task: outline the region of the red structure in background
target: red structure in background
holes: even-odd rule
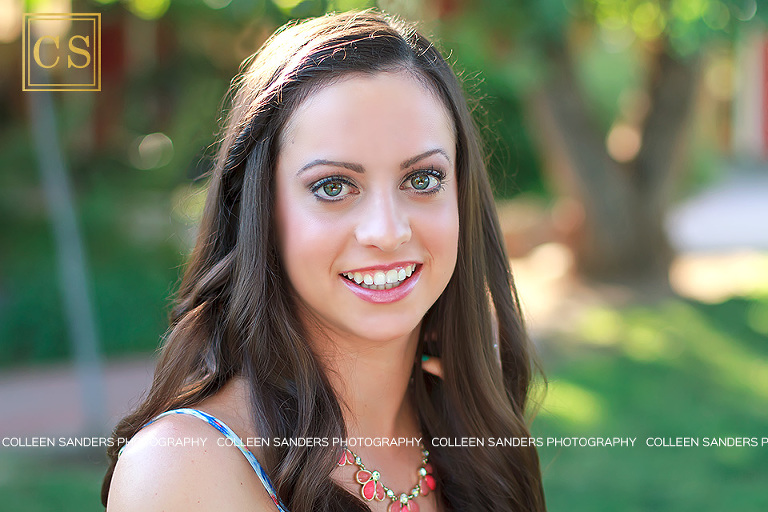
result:
[[[94,112],[93,132],[95,147],[99,149],[107,147],[114,131],[117,125],[118,127],[123,115],[123,96],[125,79],[126,75],[125,70],[126,63],[124,42],[125,38],[124,18],[125,14],[121,10],[111,16],[104,16],[102,28],[102,90],[97,99],[97,107]]]

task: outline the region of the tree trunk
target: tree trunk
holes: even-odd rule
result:
[[[109,428],[104,387],[103,371],[97,331],[90,293],[85,254],[76,216],[73,197],[63,155],[59,146],[53,99],[53,95],[48,91],[25,92],[28,101],[30,121],[36,154],[39,160],[42,182],[55,238],[60,293],[65,311],[76,368],[81,387],[82,409],[85,423],[82,427],[82,432],[89,435],[103,435]]]
[[[668,284],[667,270],[673,255],[663,224],[675,175],[678,169],[696,84],[696,65],[691,62],[681,62],[662,52],[656,55],[649,82],[650,107],[642,128],[642,145],[636,157],[628,163],[618,163],[608,155],[604,137],[593,124],[577,83],[572,62],[563,48],[552,55],[556,68],[554,79],[537,92],[529,103],[533,120],[538,126],[539,140],[548,170],[559,193],[578,204],[576,228],[570,241],[575,253],[578,270],[587,277],[603,281],[649,281],[662,284]]]

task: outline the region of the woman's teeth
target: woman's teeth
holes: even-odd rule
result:
[[[364,272],[366,273],[356,272],[348,272],[341,274],[346,278],[353,281],[360,286],[368,289],[377,290],[381,290],[390,289],[398,286],[413,274],[417,264],[412,264],[401,268],[384,271]]]

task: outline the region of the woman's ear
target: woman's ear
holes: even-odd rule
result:
[[[440,358],[435,357],[427,355],[422,355],[422,370],[432,374],[442,379],[443,377],[443,371],[441,362]]]

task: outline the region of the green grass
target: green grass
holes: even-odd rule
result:
[[[55,458],[22,457],[18,453],[13,455],[4,452],[0,460],[0,500],[2,510],[32,512],[59,512],[78,511],[83,512],[94,511],[103,512],[104,508],[100,502],[100,484],[106,470],[106,464],[82,458],[68,460]]]
[[[703,437],[753,437],[760,443],[768,434],[768,340],[754,311],[764,311],[768,303],[766,298],[736,299],[714,306],[674,299],[651,307],[635,307],[622,310],[595,310],[586,314],[572,336],[552,341],[547,348],[547,370],[551,386],[531,435],[543,437],[636,437],[635,447],[544,447],[540,449],[545,489],[550,511],[720,511],[725,510],[760,511],[768,509],[768,445],[755,447],[705,447]],[[681,436],[699,438],[699,447],[646,447],[647,437],[674,438]]]

